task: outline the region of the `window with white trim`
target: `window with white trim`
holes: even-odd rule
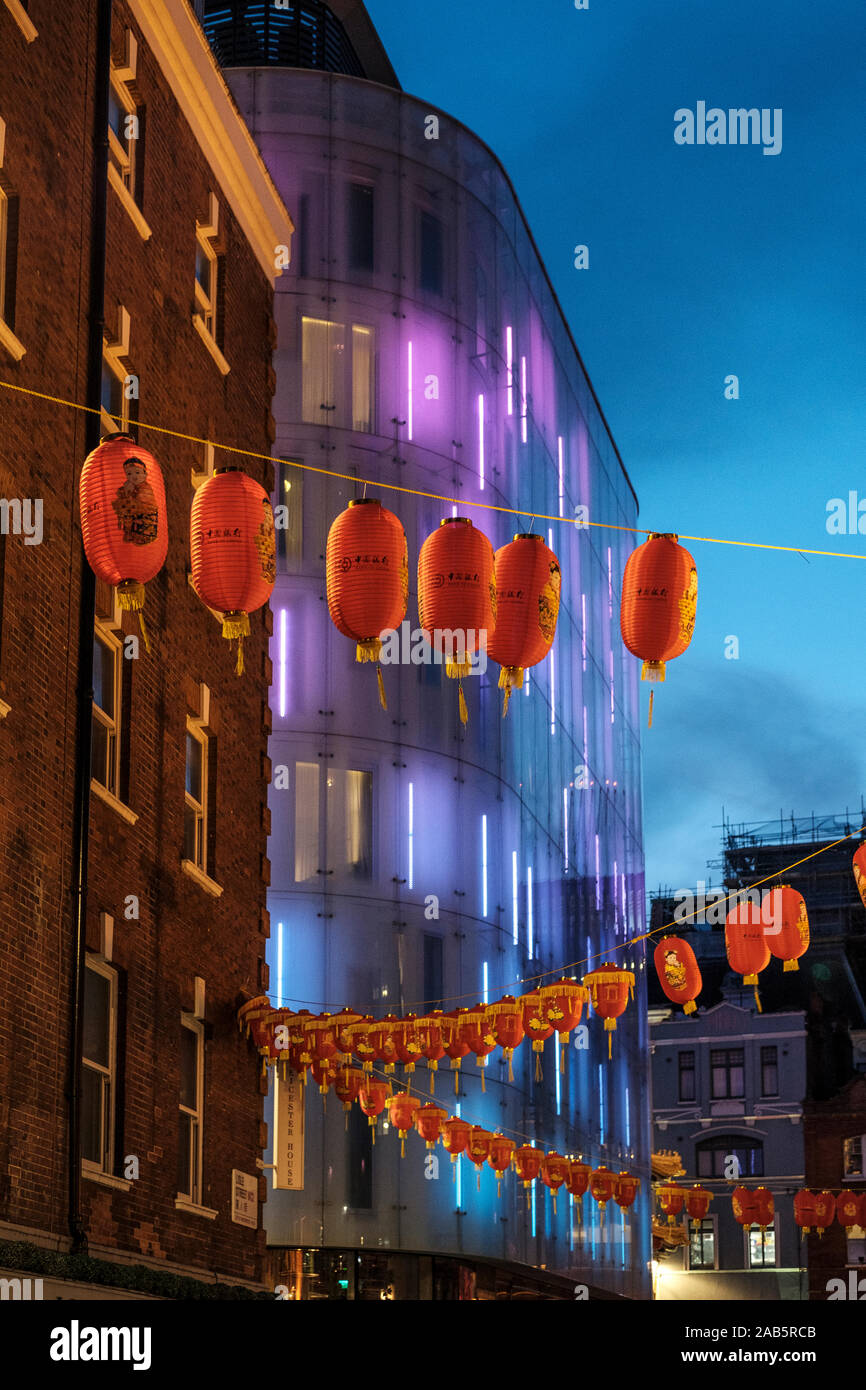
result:
[[[306,422],[333,425],[367,433],[375,431],[375,391],[376,329],[368,325],[352,324],[350,334],[344,324],[303,315],[302,320],[302,419]]]
[[[369,880],[373,874],[373,772],[369,770],[325,767],[318,763],[296,761],[294,835],[295,883],[316,883],[326,876],[341,879]]]
[[[138,389],[138,378],[129,371],[126,359],[130,350],[131,324],[130,316],[124,305],[118,304],[117,309],[117,324],[114,340],[104,339],[101,402],[101,418],[105,433],[128,432],[130,423],[137,415]]]
[[[91,777],[115,797],[120,798],[121,721],[122,709],[122,635],[102,620],[97,620],[94,632]]]
[[[0,342],[11,354],[14,360],[20,360],[26,351],[15,335],[17,269],[19,232],[19,199],[4,169],[6,134],[6,123],[0,117]]]
[[[109,162],[120,182],[136,203],[140,203],[140,140],[143,113],[129,85],[135,81],[137,69],[137,42],[131,31],[127,30],[125,58],[122,65],[111,64],[109,99],[109,123],[108,128]]]
[[[224,345],[224,326],[221,313],[222,281],[224,270],[224,258],[219,247],[220,206],[216,197],[212,192],[209,196],[208,216],[205,222],[196,221],[196,234],[194,280],[194,324],[202,337],[220,350]]]
[[[759,1225],[752,1225],[746,1232],[748,1259],[748,1268],[753,1269],[771,1267],[775,1267],[777,1263],[777,1242],[775,1224],[762,1229]]]
[[[81,1153],[83,1168],[113,1174],[114,1165],[115,1104],[116,1090],[118,981],[116,970],[100,959],[92,956],[87,959],[85,972],[82,1064],[81,1083]]]
[[[692,1221],[689,1226],[688,1266],[690,1270],[703,1269],[714,1269],[716,1265],[716,1217],[703,1218],[696,1226]]]
[[[184,858],[204,873],[208,873],[207,837],[208,833],[209,740],[199,721],[188,716],[187,720],[186,739],[185,810],[184,821]]]
[[[178,1195],[197,1205],[201,1205],[202,1191],[203,1107],[204,1085],[204,1026],[202,1021],[183,1013],[180,1030],[179,1085],[178,1188]]]
[[[866,1174],[864,1167],[864,1156],[866,1156],[866,1135],[859,1135],[846,1138],[843,1142],[843,1176],[844,1180],[863,1178]]]

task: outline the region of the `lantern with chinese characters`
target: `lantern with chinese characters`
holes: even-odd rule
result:
[[[354,1024],[359,1022],[363,1016],[347,1007],[345,1007],[332,1017],[338,1053],[347,1060],[351,1057],[352,1049],[351,1035],[348,1030]]]
[[[691,642],[695,624],[697,597],[697,575],[695,563],[689,552],[679,545],[676,535],[654,533],[628,557],[623,576],[621,610],[621,632],[624,643],[630,652],[643,660],[641,680],[664,681],[666,662],[682,654]],[[648,721],[652,725],[652,692]]]
[[[476,1166],[477,1174],[477,1185],[479,1193],[481,1181],[480,1177],[481,1171],[488,1158],[492,1133],[479,1126],[472,1125],[467,1142],[466,1153],[471,1162]]]
[[[388,1110],[389,1122],[397,1128],[401,1142],[401,1157],[405,1156],[405,1139],[408,1131],[414,1127],[416,1114],[421,1107],[421,1102],[407,1092],[400,1092],[389,1097],[386,1101]]]
[[[488,1056],[496,1048],[496,1040],[490,1030],[486,1006],[480,1004],[466,1011],[461,1024],[462,1034],[470,1052],[474,1053],[481,1073],[482,1092],[486,1090],[485,1077]]]
[[[544,1155],[541,1166],[541,1176],[542,1180],[552,1193],[554,1217],[557,1212],[556,1196],[559,1189],[565,1181],[568,1175],[568,1160],[563,1156],[555,1152],[551,1152]]]
[[[706,1218],[713,1195],[710,1191],[698,1183],[686,1190],[684,1201],[687,1214],[694,1226],[699,1226],[702,1220]]]
[[[617,1181],[616,1175],[604,1165],[591,1171],[589,1177],[589,1191],[599,1207],[600,1215],[603,1224],[607,1204],[615,1197]]]
[[[661,1184],[657,1189],[657,1195],[659,1206],[663,1214],[667,1216],[669,1225],[674,1225],[677,1218],[683,1210],[685,1202],[686,1193],[679,1183],[672,1180]]]
[[[743,985],[753,985],[757,1011],[762,1012],[758,989],[758,975],[769,963],[770,953],[760,906],[753,901],[737,902],[726,917],[725,940],[728,962],[735,973],[743,975]]]
[[[548,1023],[552,1025],[557,1034],[557,1045],[563,1044],[563,1049],[560,1053],[560,1071],[564,1071],[564,1051],[565,1039],[571,1031],[579,1025],[583,1007],[590,996],[586,987],[574,979],[563,978],[550,984],[540,986],[536,992],[542,1001]]]
[[[515,1147],[514,1141],[500,1134],[491,1135],[487,1164],[497,1173],[497,1197],[501,1196],[501,1185],[502,1177],[512,1164]]]
[[[787,972],[799,970],[798,959],[809,948],[810,934],[806,904],[801,894],[786,884],[772,890],[762,905],[762,918],[770,917],[771,921],[764,926],[766,941],[772,955],[784,962],[783,971]]]
[[[523,1024],[526,1036],[531,1042],[532,1050],[535,1055],[535,1081],[542,1080],[541,1058],[545,1041],[555,1032],[555,1026],[549,1015],[549,1001],[543,997],[537,989],[519,997],[523,1012]]]
[[[358,1098],[361,1088],[365,1082],[365,1072],[360,1068],[339,1066],[334,1082],[335,1093],[343,1105],[346,1116],[346,1126],[348,1130],[348,1118],[353,1102]]]
[[[375,1046],[377,1060],[384,1062],[384,1070],[386,1074],[394,1073],[396,1068],[397,1052],[395,1038],[395,1029],[402,1022],[398,1016],[393,1014],[387,1014],[373,1025],[372,1036]]]
[[[120,433],[104,439],[84,462],[79,483],[79,508],[83,543],[88,564],[99,579],[117,589],[120,609],[137,612],[146,649],[151,650],[143,616],[146,583],[153,579],[163,566],[167,554],[168,538],[164,481],[159,465],[151,453],[137,444],[131,435]]]
[[[540,1174],[544,1155],[543,1151],[531,1145],[521,1145],[515,1149],[513,1157],[514,1168],[518,1178],[522,1181],[526,1192],[527,1206],[530,1206],[530,1189]]]
[[[384,1111],[391,1090],[390,1082],[374,1079],[366,1079],[358,1094],[358,1101],[361,1109],[368,1118],[369,1124],[373,1131],[372,1141],[375,1145],[378,1116]]]
[[[472,670],[472,657],[489,643],[496,626],[496,587],[493,549],[487,537],[466,518],[450,517],[443,520],[437,530],[425,539],[418,557],[418,602],[420,622],[434,649],[445,657],[446,676],[457,680],[460,720],[465,725],[469,719],[461,682]]]
[[[584,976],[583,983],[588,989],[594,1011],[604,1019],[604,1027],[608,1034],[608,1055],[610,1060],[611,1054],[612,1031],[616,1030],[616,1020],[624,1012],[628,1002],[630,992],[633,999],[635,977],[633,972],[621,968],[609,961],[597,969]]]
[[[420,1106],[415,1119],[415,1126],[418,1133],[425,1141],[427,1149],[433,1149],[441,1134],[443,1125],[448,1116],[447,1111],[443,1108],[431,1103]]]
[[[524,1035],[523,1012],[521,1003],[512,996],[508,995],[487,1007],[490,1032],[498,1045],[502,1048],[503,1056],[508,1062],[508,1080],[513,1081],[513,1071],[512,1062],[514,1049],[522,1042]]]
[[[373,498],[354,499],[333,523],[328,534],[326,553],[326,589],[330,619],[341,633],[356,642],[356,662],[376,662],[380,704],[387,709],[380,662],[382,647],[381,634],[398,630],[406,614],[408,598],[408,553],[406,536],[398,517]]]
[[[732,1193],[732,1211],[737,1222],[745,1228],[758,1225],[762,1231],[774,1221],[774,1201],[772,1193],[762,1185],[751,1190],[739,1184]]]
[[[696,1011],[695,999],[702,989],[702,978],[694,952],[688,943],[675,935],[661,938],[654,951],[654,963],[661,986],[665,994],[673,1003],[682,1005],[685,1015]]]
[[[525,669],[536,665],[547,656],[553,643],[560,603],[561,573],[558,560],[539,534],[516,534],[512,541],[495,553],[496,625],[488,646],[489,656],[500,665],[499,687],[504,690],[503,718],[507,713],[511,690],[523,688]]]
[[[371,1075],[376,1057],[377,1041],[375,1031],[377,1025],[375,1020],[368,1016],[364,1016],[354,1023],[347,1024],[344,1030],[345,1040],[350,1043],[352,1052],[361,1061],[364,1072]]]
[[[414,1073],[416,1061],[422,1056],[423,1050],[422,1030],[416,1015],[410,1014],[395,1024],[393,1034],[395,1049],[397,1058],[403,1065],[406,1074]]]
[[[426,1059],[430,1076],[430,1094],[434,1095],[434,1084],[439,1062],[446,1054],[443,1039],[443,1024],[444,1014],[442,1010],[433,1010],[418,1019],[418,1026],[422,1047],[422,1055]]]
[[[236,670],[239,676],[243,671],[243,640],[250,632],[249,615],[267,602],[272,592],[276,573],[274,516],[270,498],[260,485],[237,468],[224,468],[217,471],[198,488],[193,501],[190,525],[192,584],[199,597],[208,607],[221,613],[223,638],[238,641]]]
[[[451,1157],[452,1164],[456,1163],[460,1155],[465,1151],[469,1136],[472,1127],[469,1122],[458,1117],[450,1117],[443,1122],[441,1129],[443,1146]]]
[[[640,1187],[640,1179],[626,1171],[621,1171],[617,1176],[614,1198],[621,1210],[625,1212],[634,1204]]]
[[[864,908],[866,908],[866,840],[855,852],[853,859],[853,872],[856,885]]]
[[[857,1193],[849,1189],[843,1189],[835,1199],[835,1212],[838,1223],[845,1228],[846,1235],[849,1235],[852,1227],[866,1225],[866,1193]]]
[[[442,1043],[444,1052],[450,1059],[450,1065],[454,1075],[454,1092],[458,1094],[459,1073],[462,1059],[469,1054],[470,1048],[464,1034],[463,1023],[468,1010],[463,1007],[445,1013],[441,1022],[442,1032]]]

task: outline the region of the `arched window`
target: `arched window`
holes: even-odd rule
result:
[[[762,1141],[741,1135],[728,1134],[713,1137],[697,1142],[696,1150],[697,1176],[701,1178],[744,1177],[756,1177],[764,1174]],[[739,1167],[735,1173],[729,1165],[730,1157],[736,1157]]]

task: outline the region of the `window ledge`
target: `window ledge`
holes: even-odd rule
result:
[[[231,369],[230,365],[224,356],[212,335],[206,326],[204,320],[200,314],[196,313],[192,317],[192,323],[223,375],[227,375]]]
[[[210,1220],[216,1219],[219,1214],[217,1210],[207,1208],[192,1202],[187,1198],[182,1196],[178,1196],[175,1201],[175,1208],[179,1211],[200,1216]]]
[[[115,811],[125,821],[131,825],[136,825],[139,816],[95,779],[91,779],[91,792]]]
[[[152,234],[151,228],[143,216],[137,204],[122,180],[113,163],[109,162],[108,169],[108,179],[118,196],[141,238],[145,242],[149,240]]]
[[[214,897],[220,897],[224,891],[222,887],[213,880],[192,861],[182,858],[181,863],[182,870],[209,894]]]
[[[28,43],[32,42],[38,36],[38,32],[19,0],[5,0],[6,6]]]
[[[133,1185],[131,1180],[127,1180],[82,1163],[82,1177],[86,1180],[120,1191],[128,1192]]]
[[[26,349],[2,318],[0,318],[0,343],[12,357],[14,361],[20,361],[26,353]]]

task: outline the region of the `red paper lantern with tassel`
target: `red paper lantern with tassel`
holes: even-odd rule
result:
[[[336,1080],[337,1074],[337,1065],[333,1059],[322,1059],[314,1058],[310,1066],[310,1070],[322,1096],[326,1097],[329,1090]]]
[[[754,986],[754,994],[758,1011],[762,1012],[758,988],[758,976],[766,967],[770,959],[770,953],[760,906],[753,901],[737,902],[726,917],[725,942],[728,961],[733,971],[743,976],[743,984]]]
[[[249,615],[268,601],[273,589],[276,571],[274,518],[270,498],[259,484],[236,467],[219,470],[199,487],[193,500],[190,526],[192,582],[197,595],[206,605],[222,614],[223,638],[238,641],[236,670],[239,676],[243,671],[243,640],[250,632]]]
[[[843,1189],[835,1199],[835,1211],[837,1222],[846,1230],[846,1235],[850,1233],[851,1228],[857,1226],[862,1227],[866,1226],[866,1193],[858,1193],[848,1189]]]
[[[492,1133],[479,1126],[472,1125],[466,1147],[466,1155],[476,1167],[477,1173],[477,1190],[481,1191],[481,1172],[487,1160],[490,1150],[490,1143],[493,1137]]]
[[[450,517],[443,520],[437,530],[425,539],[418,557],[418,602],[420,623],[436,651],[444,654],[446,675],[458,681],[460,721],[465,725],[469,720],[461,681],[471,672],[471,657],[489,643],[496,626],[496,591],[493,549],[487,537],[466,518]],[[453,640],[450,652],[446,645]]]
[[[137,444],[130,434],[118,433],[104,439],[84,462],[79,483],[79,505],[83,544],[88,563],[98,579],[117,588],[120,609],[137,612],[146,649],[151,650],[143,616],[145,586],[162,568],[167,555],[168,537],[164,481],[159,465],[151,453]]]
[[[607,1203],[615,1197],[617,1179],[615,1174],[603,1164],[598,1168],[591,1171],[589,1178],[589,1191],[599,1206],[601,1217],[603,1221]]]
[[[421,1108],[421,1102],[409,1093],[398,1092],[392,1095],[385,1101],[388,1110],[389,1122],[397,1128],[401,1142],[401,1157],[405,1156],[405,1138],[410,1129],[414,1128],[416,1115]]]
[[[523,1024],[526,1036],[531,1042],[532,1050],[535,1055],[535,1081],[542,1080],[541,1056],[543,1052],[545,1041],[555,1032],[555,1026],[549,1015],[549,1001],[543,997],[537,989],[520,996],[520,1002],[523,1012]]]
[[[415,1014],[410,1014],[394,1025],[393,1037],[397,1058],[408,1076],[414,1073],[416,1063],[423,1054],[423,1032],[420,1022]]]
[[[672,1225],[676,1223],[676,1218],[682,1213],[686,1198],[686,1193],[680,1184],[672,1180],[660,1185],[657,1190],[657,1195],[659,1206],[663,1214],[667,1216],[668,1224]]]
[[[306,1019],[302,1027],[306,1049],[313,1061],[324,1061],[334,1059],[338,1052],[336,1033],[333,1017],[329,1012]]]
[[[753,1189],[740,1185],[732,1192],[732,1211],[737,1222],[746,1229],[757,1224],[763,1232],[774,1220],[774,1201],[772,1193],[764,1185]]]
[[[454,1092],[458,1094],[459,1073],[462,1059],[469,1054],[470,1048],[465,1036],[463,1025],[465,1017],[469,1011],[463,1007],[445,1013],[442,1020],[442,1041],[444,1053],[449,1057],[451,1069],[454,1073]]]
[[[521,1003],[512,996],[508,995],[487,1007],[489,1029],[497,1044],[502,1048],[503,1056],[508,1062],[508,1081],[513,1081],[513,1069],[512,1062],[514,1049],[523,1041],[525,1033],[523,1022],[523,1009]]]
[[[263,994],[250,999],[239,1008],[237,1016],[239,1028],[243,1030],[246,1037],[251,1037],[255,1047],[259,1048],[263,1039],[262,1024],[274,1010],[267,994]]]
[[[591,1170],[590,1165],[579,1160],[570,1159],[568,1165],[568,1173],[565,1180],[568,1191],[575,1197],[582,1198],[588,1189]]]
[[[558,1190],[562,1186],[569,1174],[569,1162],[564,1156],[554,1152],[544,1154],[541,1166],[541,1176],[542,1180],[552,1193],[554,1217],[557,1212],[557,1206],[556,1199]]]
[[[702,1220],[706,1218],[713,1196],[711,1192],[700,1184],[695,1184],[685,1191],[684,1203],[687,1214],[694,1226],[698,1226]]]
[[[583,985],[588,988],[594,1011],[604,1019],[604,1026],[608,1036],[608,1056],[610,1061],[611,1054],[612,1032],[616,1030],[617,1025],[616,1021],[626,1009],[630,992],[633,999],[635,976],[633,972],[623,969],[612,962],[608,962],[583,977]]]
[[[427,1149],[433,1149],[441,1134],[443,1125],[448,1116],[448,1112],[443,1108],[431,1103],[427,1103],[420,1107],[416,1115],[415,1126],[418,1133],[425,1140]]]
[[[468,1046],[468,1051],[474,1053],[481,1075],[482,1091],[486,1091],[485,1076],[488,1055],[496,1048],[496,1040],[491,1031],[487,1013],[487,1006],[479,1004],[466,1011],[462,1019],[461,1026],[463,1038]]]
[[[654,963],[661,986],[665,994],[673,1003],[682,1005],[684,1014],[690,1014],[696,1010],[695,1000],[702,988],[702,977],[693,949],[688,943],[676,936],[667,936],[659,941],[654,952]]]
[[[386,1074],[390,1074],[396,1071],[397,1052],[395,1030],[401,1025],[402,1021],[397,1015],[387,1014],[381,1019],[375,1022],[371,1030],[371,1034],[376,1050],[376,1058],[383,1063]]]
[[[366,1078],[363,1070],[359,1068],[338,1066],[334,1084],[334,1089],[347,1114],[346,1123],[348,1127],[348,1114],[354,1101],[358,1098],[361,1088],[365,1083]]]
[[[621,608],[621,635],[629,652],[643,660],[641,680],[664,681],[666,663],[683,653],[691,641],[695,624],[697,596],[697,574],[694,560],[672,534],[654,533],[628,557],[623,577]],[[653,691],[650,697],[649,724],[651,728]]]
[[[356,642],[356,662],[376,662],[380,702],[384,710],[387,706],[380,662],[382,646],[381,632],[398,630],[406,614],[408,599],[408,552],[406,536],[399,518],[373,498],[354,499],[332,524],[328,535],[326,551],[326,593],[331,620],[341,633]]]
[[[417,1024],[422,1044],[422,1055],[426,1059],[430,1076],[430,1095],[434,1094],[435,1076],[438,1070],[438,1064],[446,1055],[443,1039],[443,1024],[444,1014],[442,1010],[434,1010],[419,1018]]]
[[[617,1175],[614,1199],[624,1213],[634,1204],[640,1188],[640,1179],[627,1171],[622,1171]]]
[[[798,971],[798,959],[809,948],[810,934],[806,904],[803,896],[788,884],[771,890],[762,904],[762,917],[771,919],[764,927],[767,944],[772,955],[784,962],[783,972]]]
[[[589,999],[589,991],[575,979],[563,978],[550,984],[540,986],[536,991],[542,1001],[548,1022],[552,1024],[558,1036],[558,1042],[563,1044],[560,1053],[560,1071],[564,1072],[564,1054],[565,1040],[572,1030],[579,1025],[582,1014],[583,1006]]]
[[[515,1149],[513,1157],[514,1168],[518,1178],[522,1181],[526,1194],[527,1206],[531,1205],[529,1191],[539,1175],[544,1157],[544,1151],[531,1145],[521,1145]]]
[[[456,1163],[460,1155],[465,1151],[469,1136],[472,1127],[469,1122],[459,1117],[450,1117],[441,1125],[442,1142],[444,1147],[451,1157],[452,1164]]]
[[[855,852],[852,865],[855,882],[864,908],[866,908],[866,840]]]
[[[391,1093],[391,1083],[383,1080],[372,1079],[366,1078],[359,1092],[358,1101],[361,1109],[368,1118],[370,1126],[373,1130],[372,1141],[375,1145],[378,1118],[385,1108],[388,1099]]]
[[[363,1016],[347,1007],[345,1007],[334,1015],[332,1021],[337,1044],[338,1053],[348,1060],[352,1053],[352,1043],[349,1028],[360,1021]]]
[[[497,1174],[497,1196],[501,1197],[501,1183],[503,1175],[512,1165],[515,1148],[514,1141],[500,1134],[496,1133],[491,1136],[488,1158],[488,1164]]]
[[[818,1231],[819,1236],[823,1235],[824,1231],[832,1222],[836,1213],[836,1199],[832,1192],[826,1191],[815,1193],[805,1187],[796,1193],[793,1200],[794,1220],[801,1229],[803,1234],[809,1234],[813,1227]]]
[[[377,1054],[376,1020],[368,1016],[364,1016],[356,1022],[345,1026],[344,1033],[345,1040],[350,1044],[352,1053],[360,1060],[365,1073],[371,1074]]]
[[[525,669],[535,666],[547,656],[553,643],[560,603],[561,573],[558,560],[539,534],[516,534],[512,541],[495,553],[495,574],[497,602],[495,631],[488,644],[488,655],[500,665],[499,688],[504,690],[502,717],[507,714],[511,691],[523,687]]]

